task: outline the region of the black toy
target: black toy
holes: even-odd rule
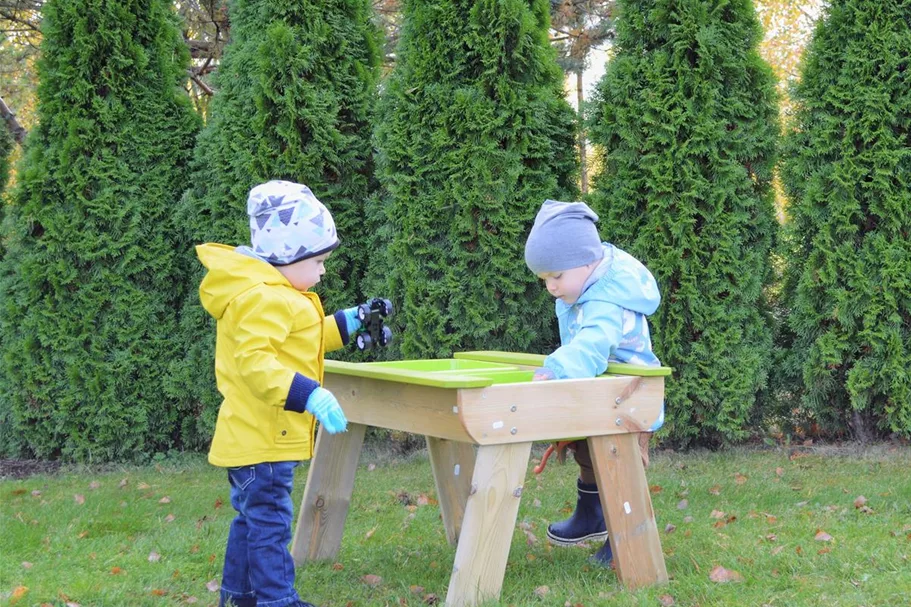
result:
[[[366,303],[359,305],[357,313],[363,329],[356,337],[356,342],[358,349],[363,351],[372,349],[376,345],[385,347],[392,342],[392,332],[389,327],[384,326],[384,319],[392,315],[394,310],[390,299],[374,298]]]

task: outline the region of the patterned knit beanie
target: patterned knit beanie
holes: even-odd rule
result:
[[[276,266],[283,266],[331,251],[340,245],[333,218],[327,208],[318,200],[307,186],[287,181],[274,180],[253,187],[248,195],[247,212],[250,219],[251,240],[252,250],[263,259]]]

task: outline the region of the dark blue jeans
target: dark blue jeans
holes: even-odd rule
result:
[[[227,543],[221,588],[220,606],[227,605],[229,599],[236,605],[255,605],[259,607],[284,607],[301,604],[294,587],[295,569],[288,547],[291,537],[291,525],[293,514],[291,495],[294,471],[299,462],[273,462],[228,469],[231,503],[238,514],[231,524]]]

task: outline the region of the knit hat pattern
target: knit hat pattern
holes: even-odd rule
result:
[[[250,221],[251,247],[256,255],[273,265],[282,266],[323,254],[336,248],[340,243],[332,215],[306,185],[280,180],[273,180],[256,186],[250,190],[247,203],[247,212]]]

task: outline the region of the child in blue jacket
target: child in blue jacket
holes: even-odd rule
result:
[[[641,365],[659,366],[660,362],[653,352],[646,316],[655,312],[661,300],[655,279],[643,264],[621,249],[600,240],[595,224],[599,217],[584,203],[546,200],[539,211],[525,246],[525,261],[530,270],[543,280],[548,291],[556,300],[556,311],[562,345],[545,359],[544,366],[536,371],[535,380],[542,380],[595,377],[604,373],[612,361]],[[576,509],[569,519],[551,524],[547,531],[548,540],[557,545],[568,546],[585,541],[607,538],[607,531],[587,442],[579,439],[574,445],[574,457],[580,468]],[[607,566],[613,558],[610,543],[607,539],[593,559]],[[647,445],[643,445],[643,460],[647,462]],[[656,430],[663,422],[663,415],[651,430]]]

